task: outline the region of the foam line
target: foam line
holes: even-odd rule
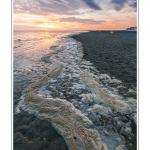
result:
[[[109,106],[109,107],[117,112],[119,112],[123,114],[128,114],[132,112],[132,110],[128,104],[116,98],[118,97],[112,95],[112,93],[111,95],[107,89],[102,88],[102,86],[95,81],[90,73],[86,71],[82,71],[80,75],[84,84],[88,87],[95,93],[97,97]]]
[[[18,106],[16,108],[16,112],[19,112],[21,109],[35,115],[40,118],[43,119],[50,121],[55,129],[62,135],[67,144],[69,149],[72,150],[107,150],[106,146],[100,142],[100,138],[99,134],[96,130],[92,129],[90,129],[90,125],[92,125],[92,122],[78,110],[69,102],[65,100],[48,98],[44,98],[39,95],[38,96],[38,92],[42,86],[43,86],[47,83],[50,78],[55,78],[60,75],[62,71],[64,66],[62,63],[56,62],[55,62],[50,72],[41,79],[27,87],[25,91],[24,99],[20,101]],[[50,55],[45,59],[49,62]]]

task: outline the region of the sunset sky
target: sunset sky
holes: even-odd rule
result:
[[[13,26],[14,30],[71,30],[116,30],[125,29],[131,26],[136,26],[137,22],[137,0],[13,0]]]

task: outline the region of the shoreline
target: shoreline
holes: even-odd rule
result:
[[[125,35],[125,37],[121,36],[118,32],[118,35],[114,33],[114,37],[111,36],[108,31],[101,31],[100,33],[95,31],[91,31],[91,32],[81,34],[73,36],[71,37],[77,41],[82,43],[83,49],[83,59],[84,59],[91,62],[99,72],[99,74],[104,75],[104,80],[100,78],[101,82],[98,82],[104,85],[109,89],[110,88],[110,90],[114,89],[117,89],[117,93],[122,96],[122,98],[128,101],[129,101],[130,106],[134,103],[136,104],[137,93],[136,88],[136,77],[137,79],[136,73],[136,34],[135,33],[137,32],[133,32],[130,33],[131,37]],[[99,62],[100,59],[97,59],[98,51],[95,51],[97,47],[100,50],[99,48],[102,48],[102,52],[103,52],[103,48],[108,48],[115,47],[115,43],[113,46],[113,40],[117,40],[118,37],[124,37],[122,38],[127,39],[127,42],[129,42],[129,47],[131,42],[133,42],[133,52],[134,52],[131,58],[134,57],[134,63],[131,63],[131,65],[134,65],[134,71],[132,72],[130,68],[131,75],[129,75],[133,77],[130,81],[128,80],[123,80],[127,77],[123,76],[122,78],[118,78],[120,77],[115,74],[119,72],[117,70],[113,72],[109,71],[109,68],[105,70],[106,65],[104,65],[105,63],[106,62],[99,64],[100,60]],[[128,145],[130,145],[130,141],[127,136],[121,133],[126,139],[126,143],[128,150],[136,150],[137,142],[137,127],[135,119],[136,119],[136,114],[135,116],[134,114],[133,119],[129,120],[132,122],[132,128],[134,135],[132,146],[132,148]],[[104,53],[103,57],[109,57],[105,60],[107,61],[111,56],[108,56],[106,50],[106,54]],[[127,45],[126,40],[124,41],[121,39],[121,43],[119,43],[128,46]],[[110,40],[111,38],[112,40],[111,42],[109,41],[109,45],[106,40]],[[113,63],[113,59],[111,59],[109,63]],[[117,82],[109,82],[113,80],[116,80]],[[117,129],[119,130],[116,132],[121,132],[123,131],[118,131],[121,129]],[[96,34],[102,34],[101,36],[97,35]],[[95,50],[92,49],[96,46]],[[131,36],[132,33],[135,34],[135,35],[132,35]],[[108,52],[109,55],[112,54]],[[124,69],[126,66],[122,68]],[[127,33],[128,34],[128,32],[124,31]],[[122,42],[125,42],[125,43],[124,44]],[[95,34],[95,38],[94,35],[94,33]],[[102,40],[102,42],[99,41]],[[96,57],[95,58],[95,59],[92,58]],[[117,84],[118,81],[119,84]],[[112,89],[111,89],[110,87],[112,87]],[[108,44],[107,46],[106,43]],[[121,49],[122,50],[124,47]],[[125,50],[127,49],[126,47]],[[100,67],[103,66],[102,68]],[[103,69],[104,66],[104,71]],[[120,85],[121,82],[121,87]],[[117,81],[116,79],[117,77]]]
[[[55,111],[58,113],[57,107],[54,111],[51,107],[51,105],[50,104],[48,109],[47,106],[43,103],[53,103],[53,101],[57,101],[58,105],[62,106],[62,103],[66,104],[64,100],[64,102],[57,99],[60,95],[61,98],[61,92],[65,96],[60,99],[66,99],[69,107],[73,108],[73,111],[76,115],[75,110],[80,110],[84,117],[88,117],[93,122],[94,120],[94,125],[97,131],[99,131],[102,136],[102,143],[105,143],[107,146],[107,138],[106,140],[102,129],[99,130],[98,127],[95,114],[99,113],[97,114],[103,118],[102,123],[108,120],[109,116],[112,115],[118,116],[118,114],[114,114],[114,109],[112,106],[112,112],[106,104],[110,100],[103,101],[99,101],[102,97],[99,97],[97,92],[98,88],[100,88],[99,90],[103,89],[104,87],[97,83],[95,82],[99,82],[96,80],[100,80],[104,79],[108,84],[108,82],[121,84],[122,82],[114,78],[111,78],[105,74],[100,74],[100,78],[98,78],[99,73],[97,71],[91,63],[86,60],[80,60],[80,58],[84,57],[82,49],[82,44],[73,40],[73,42],[69,35],[66,39],[68,42],[67,46],[64,42],[62,49],[58,49],[58,54],[56,50],[53,54],[55,55],[49,54],[40,58],[46,62],[50,62],[49,58],[52,57],[52,62],[54,63],[57,59],[61,62],[65,64],[64,68],[62,72],[59,77],[59,72],[51,81],[45,82],[49,79],[45,76],[46,80],[45,81],[44,77],[41,79],[36,83],[29,86],[26,91],[26,92],[30,94],[26,97],[30,96],[31,94],[31,104],[29,99],[27,97],[26,102],[26,103],[28,107],[24,106],[24,104],[20,102],[20,106],[19,107],[30,112],[32,112],[40,115],[42,118],[49,117],[54,121],[51,122],[58,122],[52,116],[56,113],[50,115],[52,115],[51,117],[47,116],[47,112]],[[89,89],[83,89],[86,88],[86,83],[84,86],[83,81],[85,80],[81,78],[83,77],[82,72],[84,70],[88,70],[90,74],[91,72],[94,79],[94,84],[98,84],[95,90],[94,91]],[[76,131],[77,132],[75,138],[70,139],[66,139],[66,143],[70,142],[67,140],[72,140],[76,143],[76,142],[79,143],[73,145],[72,150],[73,149],[78,145],[80,147],[82,143],[82,146],[85,147],[84,144],[79,140],[78,142],[76,140],[76,139],[80,139],[82,136],[83,140],[84,138],[81,133],[81,135]],[[53,93],[56,93],[52,95],[48,95],[51,97],[46,97],[48,96],[46,92],[49,91],[53,91],[53,87],[54,88],[58,89]],[[59,127],[63,122],[64,121],[57,123],[53,126],[58,126],[58,131],[64,126]],[[101,140],[95,141],[102,145],[98,148],[106,149],[105,144],[103,147],[103,144],[99,143],[100,141]],[[114,149],[121,142],[117,143],[115,141],[115,143],[111,143],[111,145],[115,145]],[[110,99],[112,96],[107,93],[109,92],[106,92],[102,98],[103,99],[105,99],[105,95],[109,95]],[[59,85],[63,85],[59,87],[58,88],[59,80],[64,82],[65,84],[61,84]],[[37,90],[36,90],[32,93],[34,85],[37,86]],[[117,107],[116,111],[124,103],[120,103]],[[77,119],[80,113],[76,116],[73,115],[72,119],[76,119],[77,116]],[[46,85],[44,89],[44,91],[41,91],[42,85]],[[130,105],[128,101],[125,101],[125,109],[128,103],[128,105]],[[39,89],[40,91],[40,95],[42,96],[41,98],[37,95],[35,94],[39,93]],[[55,70],[54,68],[54,72],[57,71],[58,67],[57,66]],[[74,123],[71,126],[75,125],[73,120],[70,122]],[[131,110],[129,108],[129,114],[131,114]],[[74,48],[77,49],[75,52],[73,52]],[[132,150],[134,149],[133,146],[130,146]],[[67,93],[63,90],[65,89],[68,91]],[[88,102],[86,97],[88,96],[89,101]],[[91,80],[89,84],[90,85],[93,81]],[[44,83],[40,83],[40,81],[44,81]],[[72,85],[67,81],[71,81]],[[134,103],[133,99],[130,103]],[[63,128],[62,132],[66,132]],[[93,129],[89,129],[91,133]],[[135,105],[134,108],[132,105],[132,109],[135,109]],[[109,135],[110,134],[114,135],[110,131]],[[42,112],[46,114],[41,115]],[[65,134],[63,136],[64,139],[66,135]],[[88,145],[91,147],[91,146],[95,149],[92,145]],[[80,36],[82,34],[80,34],[76,36]],[[72,60],[73,57],[76,60]],[[67,84],[64,88],[64,86],[67,82]],[[104,111],[101,114],[100,111]],[[90,115],[94,115],[94,119],[92,116]],[[86,135],[87,133],[86,129],[85,127]],[[96,139],[98,138],[96,137],[92,137]],[[110,139],[111,141],[112,142],[114,140]],[[85,143],[88,144],[86,141],[85,139]],[[84,108],[83,107],[82,109],[83,105],[85,105]],[[86,33],[81,33],[84,34],[88,34]],[[65,53],[67,54],[65,57]],[[74,84],[78,84],[76,85],[74,86]],[[96,95],[93,93],[97,93]],[[98,99],[96,98],[98,95]],[[33,103],[37,103],[36,105]],[[124,128],[128,128],[130,127],[126,127]],[[78,54],[75,53],[78,52]],[[108,149],[110,149],[109,146]],[[60,55],[62,54],[63,56]],[[69,56],[70,58],[67,57]],[[90,109],[90,114],[89,112]],[[66,121],[69,122],[71,121]]]
[[[51,66],[50,64],[44,67],[41,67],[40,72],[36,72],[36,66],[44,65],[43,61],[40,62],[42,63],[35,64],[31,70],[26,73],[22,74],[22,78],[18,80],[14,80],[13,89],[13,116],[13,145],[14,150],[17,150],[23,147],[25,150],[28,149],[33,149],[33,147],[36,149],[45,149],[49,148],[52,150],[57,150],[55,149],[62,150],[68,150],[66,143],[60,134],[58,134],[54,127],[52,127],[51,123],[47,121],[42,120],[38,118],[34,115],[30,114],[27,112],[23,111],[18,114],[15,114],[15,108],[21,100],[21,96],[24,94],[21,92],[31,84],[35,82],[44,76]],[[31,73],[38,74],[34,76],[31,74],[33,76],[33,80],[28,77]],[[28,74],[26,78],[24,74]],[[21,76],[21,71],[20,74],[19,76]],[[17,73],[13,74],[16,75],[16,74]],[[43,68],[43,72],[42,69],[42,68]]]
[[[122,81],[123,87],[118,88],[119,94],[123,95],[125,97],[133,97],[136,99],[136,82],[137,77],[136,60],[137,55],[136,52],[136,35],[134,31],[134,34],[129,32],[123,31],[118,32],[116,31],[112,36],[109,32],[105,31],[98,32],[94,31],[96,32],[81,33],[83,34],[71,36],[74,38],[74,39],[82,43],[83,49],[83,59],[84,59],[91,62],[101,74],[106,74],[110,76],[110,78],[114,78],[114,77]],[[113,83],[109,83],[111,87],[112,86],[113,86]],[[117,87],[114,86],[116,89]]]
[[[64,67],[63,63],[55,62],[54,61],[50,59],[53,54],[56,54],[62,51],[67,47],[62,47],[60,48],[52,54],[43,57],[42,60],[43,60],[48,63],[48,60],[54,64],[52,68],[48,74],[44,76],[39,80],[37,82],[30,85],[25,89],[25,95],[16,108],[16,113],[20,113],[21,109],[35,115],[40,118],[46,120],[50,121],[52,125],[60,135],[62,135],[67,144],[69,149],[74,150],[84,149],[103,150],[101,149],[107,150],[106,146],[100,142],[100,138],[98,132],[95,130],[89,128],[90,125],[92,125],[92,122],[77,109],[69,102],[66,100],[55,98],[54,99],[50,98],[43,98],[42,95],[39,95],[38,92],[40,88],[47,84],[48,80],[52,78],[53,79],[54,77],[54,79],[58,77],[62,71]],[[65,123],[68,122],[68,124]]]

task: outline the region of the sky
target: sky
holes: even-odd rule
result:
[[[13,29],[16,30],[123,30],[129,27],[133,26],[137,26],[137,0],[13,0]]]

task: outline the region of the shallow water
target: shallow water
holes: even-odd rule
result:
[[[42,136],[46,136],[45,130],[40,125],[45,126],[46,123],[42,123],[42,120],[38,119],[39,118],[33,119],[33,115],[31,115],[26,112],[20,112],[22,113],[16,115],[15,113],[15,109],[19,102],[22,95],[22,91],[26,88],[32,83],[36,82],[39,79],[49,71],[51,67],[51,64],[43,63],[45,62],[41,61],[41,57],[45,54],[51,53],[52,49],[50,49],[51,46],[56,44],[61,38],[73,32],[57,32],[37,31],[39,32],[33,31],[14,31],[13,38],[13,100],[14,116],[13,120],[14,120],[13,126],[14,132],[13,138],[14,136],[14,149],[16,150],[23,146],[26,149],[32,149],[32,147],[38,147],[34,149],[41,149],[41,147],[46,148],[47,146],[52,149],[59,149],[60,145],[64,150],[68,149],[66,148],[66,144],[60,135],[58,137],[57,133],[53,127],[51,127],[51,124],[47,122],[47,125],[49,125],[49,129],[46,131],[50,133],[49,137],[55,144],[52,144],[47,140]],[[40,130],[35,133],[35,130],[37,127],[36,121],[38,120],[39,124],[39,126],[38,124]],[[28,129],[26,128],[29,128],[29,130],[34,132],[32,132],[28,134]],[[29,135],[29,141],[26,140],[26,136],[28,137]],[[44,140],[42,145],[41,143],[40,145],[41,140],[42,139]],[[26,131],[26,135],[24,135],[24,130]],[[54,135],[53,139],[52,139],[51,135]],[[55,143],[56,139],[55,139],[57,136],[57,141],[56,143]],[[35,134],[33,139],[32,136],[33,134]],[[38,138],[37,135],[41,135]],[[32,141],[30,141],[30,138],[32,138]]]
[[[31,83],[32,83],[38,79],[39,79],[49,70],[50,64],[47,64],[41,61],[41,57],[45,54],[47,54],[51,52],[52,51],[50,48],[50,47],[58,42],[60,38],[67,35],[72,32],[56,32],[38,31],[14,31],[13,48],[14,46],[13,55],[13,75],[14,81],[13,79],[14,85],[14,92],[18,92],[23,90],[25,88]]]
[[[134,120],[136,113],[136,101],[131,99],[125,99],[120,95],[118,94],[117,89],[111,87],[107,85],[107,82],[112,82],[121,86],[121,81],[113,79],[106,74],[100,74],[90,62],[82,59],[82,47],[81,43],[77,42],[73,39],[69,37],[65,37],[60,39],[60,37],[69,34],[67,33],[49,33],[49,36],[45,37],[45,31],[40,34],[36,33],[29,38],[29,33],[24,33],[24,38],[21,39],[23,33],[16,33],[14,40],[15,45],[14,54],[14,89],[18,87],[22,87],[23,89],[29,85],[30,83],[34,83],[37,79],[39,79],[49,71],[56,62],[62,63],[64,66],[63,70],[58,77],[52,78],[47,82],[47,84],[41,87],[38,93],[40,95],[44,98],[54,98],[52,99],[58,98],[69,102],[86,117],[94,123],[89,127],[93,130],[97,130],[101,138],[101,142],[105,144],[109,150],[115,149],[118,145],[124,149],[134,149],[136,136],[135,133],[135,124]],[[20,104],[20,106],[16,109],[19,113],[18,108],[19,108],[41,117],[42,116],[46,119],[48,119],[49,113],[46,109],[42,115],[37,111],[40,107],[40,105],[36,104],[37,108],[35,106],[32,110],[32,107],[28,108],[24,103],[24,98]],[[57,130],[63,136],[67,143],[69,143],[66,139],[64,132],[60,130],[59,126],[54,121],[54,125],[52,121],[53,125]],[[49,56],[49,52],[52,54],[49,60],[50,63],[42,62],[40,58],[44,56]],[[110,105],[108,98],[113,99],[116,104],[114,108]],[[128,110],[120,111],[121,104],[125,109],[127,105]],[[54,44],[55,46],[51,47],[51,50],[48,48]],[[38,39],[34,38],[38,35]],[[103,84],[103,80],[105,80],[105,84]],[[42,107],[42,110],[44,107],[44,103]],[[21,41],[23,41],[21,46]],[[94,86],[89,86],[93,84]],[[35,43],[37,44],[35,47]]]

